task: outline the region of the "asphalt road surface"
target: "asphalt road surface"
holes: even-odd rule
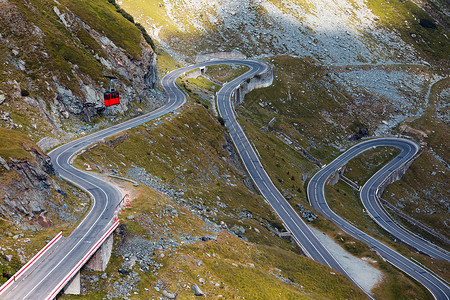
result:
[[[433,295],[437,299],[449,299],[450,291],[448,284],[439,278],[387,246],[358,229],[333,212],[329,207],[325,198],[324,188],[327,180],[334,172],[353,158],[361,153],[374,147],[383,146],[390,146],[399,148],[402,152],[387,164],[368,180],[361,190],[361,199],[369,215],[381,226],[387,231],[400,240],[407,243],[422,252],[439,259],[449,260],[448,252],[424,240],[415,236],[401,228],[388,217],[381,206],[376,199],[376,193],[378,188],[385,178],[402,166],[417,154],[419,148],[415,143],[409,140],[400,138],[378,138],[369,140],[359,143],[348,150],[322,169],[312,178],[307,187],[308,197],[312,206],[350,235],[364,242],[378,252],[381,256],[392,264],[423,284]]]
[[[185,94],[176,87],[176,79],[185,72],[204,66],[220,64],[237,64],[249,66],[250,70],[245,74],[226,84],[217,94],[218,108],[221,115],[225,120],[233,140],[250,175],[263,195],[280,217],[293,236],[301,245],[306,254],[316,260],[346,274],[339,264],[321,244],[303,221],[287,202],[276,188],[263,168],[256,154],[237,121],[230,99],[231,94],[238,85],[256,74],[260,74],[267,70],[268,66],[261,62],[246,60],[218,60],[178,69],[167,74],[161,81],[161,86],[167,94],[168,100],[164,106],[150,113],[73,141],[54,150],[49,154],[51,158],[55,168],[61,177],[79,186],[90,193],[93,198],[91,209],[83,220],[70,236],[62,239],[45,255],[1,295],[0,299],[44,299],[53,297],[58,292],[59,286],[63,279],[76,268],[80,260],[111,226],[115,207],[121,199],[121,193],[112,185],[73,167],[70,162],[74,155],[83,149],[107,137],[136,126],[173,111],[185,103],[186,99]],[[396,259],[402,262],[405,266],[400,268],[424,284],[439,299],[448,299],[449,290],[447,285],[443,284],[437,278],[400,255],[378,242],[375,247],[380,248],[379,253],[396,253]]]
[[[57,148],[49,153],[56,170],[62,178],[69,181],[85,190],[91,195],[93,200],[91,209],[83,220],[69,237],[61,239],[56,245],[52,247],[50,252],[42,257],[0,295],[0,299],[43,299],[54,297],[62,286],[59,287],[64,278],[75,269],[80,261],[100,239],[112,225],[115,207],[121,199],[121,194],[114,186],[72,166],[70,162],[74,155],[83,149],[105,138],[141,124],[170,112],[176,109],[185,103],[187,97],[176,87],[175,80],[184,72],[202,66],[198,65],[172,71],[161,79],[161,84],[167,95],[167,104],[145,115],[140,116],[128,121],[78,139]]]
[[[217,93],[217,105],[219,113],[225,121],[226,128],[227,127],[233,142],[249,174],[262,195],[278,215],[287,229],[300,246],[306,255],[321,263],[329,266],[345,275],[351,279],[342,267],[319,241],[306,224],[299,216],[286,200],[275,186],[264,169],[255,150],[250,143],[241,127],[237,121],[233,105],[230,99],[236,88],[248,78],[250,78],[257,74],[261,74],[268,70],[269,66],[263,63],[252,61],[246,61],[239,63],[252,67],[250,71],[224,85],[221,90]]]
[[[71,159],[83,149],[105,138],[141,124],[170,112],[176,109],[185,103],[186,97],[176,84],[176,79],[185,72],[208,65],[227,64],[239,64],[248,66],[250,70],[232,83],[226,85],[227,89],[233,90],[232,84],[243,81],[266,70],[268,66],[260,62],[245,60],[217,60],[175,70],[167,74],[161,81],[161,86],[166,92],[168,101],[165,105],[152,112],[73,141],[57,148],[49,153],[56,170],[62,178],[69,181],[87,191],[92,197],[93,201],[91,209],[83,220],[69,237],[63,238],[44,255],[29,269],[0,295],[0,299],[42,299],[53,298],[62,287],[61,282],[76,269],[80,261],[99,240],[111,226],[115,208],[121,199],[121,194],[114,186],[72,166]],[[303,240],[307,253],[321,262],[329,265],[339,271],[344,272],[333,258],[321,245],[287,203],[283,203],[281,211],[289,211],[285,221],[294,233],[295,238]],[[267,182],[255,178],[256,182],[268,184],[268,191],[263,187],[264,194],[271,193],[281,200],[283,199],[259,164],[260,172]],[[245,138],[242,132],[241,138]],[[306,235],[302,232],[306,229]]]

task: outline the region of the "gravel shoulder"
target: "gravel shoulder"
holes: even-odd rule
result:
[[[327,235],[312,227],[309,227],[319,240],[339,263],[342,267],[365,291],[369,292],[381,282],[383,278],[382,272],[373,266],[368,262],[352,255],[346,251],[337,243]]]

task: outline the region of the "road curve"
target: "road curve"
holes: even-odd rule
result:
[[[368,140],[357,144],[342,154],[332,162],[320,170],[310,181],[307,188],[308,198],[312,206],[350,235],[366,243],[380,254],[383,258],[421,283],[431,292],[436,299],[449,299],[450,295],[450,289],[447,283],[387,246],[355,227],[332,211],[327,204],[324,190],[326,182],[331,175],[350,160],[361,153],[374,147],[383,146],[390,146],[399,148],[401,150],[400,154],[393,159],[368,180],[361,190],[361,199],[367,211],[374,220],[382,227],[396,237],[406,243],[411,243],[412,246],[420,251],[429,255],[440,259],[449,260],[448,252],[425,241],[411,234],[403,229],[393,222],[386,214],[381,206],[376,199],[377,190],[386,178],[416,155],[419,149],[418,145],[409,140],[401,138],[380,138]]]
[[[39,260],[17,280],[0,295],[0,299],[46,299],[51,296],[62,281],[88,252],[91,247],[95,245],[111,226],[115,207],[121,199],[121,193],[111,184],[73,167],[71,163],[72,158],[81,150],[109,136],[116,134],[173,111],[185,103],[186,99],[184,95],[180,94],[167,84],[174,81],[183,71],[177,70],[168,74],[161,81],[167,83],[163,86],[169,86],[166,90],[169,97],[166,104],[152,112],[81,138],[59,147],[48,153],[51,159],[55,169],[62,178],[80,187],[89,193],[92,199],[91,209],[82,221],[69,237],[65,238],[52,248],[52,252]]]
[[[293,239],[295,239],[307,256],[340,272],[351,279],[347,273],[328,251],[319,241],[306,224],[299,216],[275,186],[263,167],[256,152],[249,141],[240,125],[237,121],[231,97],[238,86],[248,78],[252,77],[257,74],[261,74],[267,71],[269,66],[260,62],[248,61],[246,63],[238,62],[240,64],[249,65],[247,63],[251,62],[254,68],[230,82],[225,84],[217,94],[217,107],[220,115],[225,121],[225,125],[228,129],[229,133],[247,171],[262,195],[281,219],[286,229],[290,232]],[[352,281],[357,285],[356,281]]]
[[[248,66],[250,70],[245,74],[225,85],[218,94],[218,105],[219,111],[226,121],[226,124],[249,173],[263,194],[283,221],[288,229],[292,232],[294,238],[302,244],[306,253],[315,259],[345,274],[343,269],[317,240],[306,225],[277,190],[264,170],[255,152],[251,146],[236,119],[230,100],[231,93],[243,81],[267,70],[268,66],[260,62],[244,60],[218,60],[174,70],[161,79],[161,85],[168,96],[168,101],[165,105],[150,113],[73,141],[54,150],[49,154],[56,169],[61,177],[83,188],[91,195],[93,200],[91,209],[83,220],[70,236],[61,240],[58,245],[53,247],[51,252],[39,261],[1,295],[0,299],[46,299],[53,293],[58,285],[88,251],[92,244],[95,244],[111,225],[115,206],[120,200],[120,193],[114,186],[95,177],[86,172],[76,169],[71,164],[71,159],[81,150],[107,137],[136,126],[173,111],[185,103],[186,98],[176,85],[176,79],[185,72],[204,66],[220,64],[239,64]]]
[[[0,299],[46,299],[58,292],[57,288],[66,276],[76,267],[78,263],[88,252],[92,246],[96,244],[111,226],[115,207],[121,199],[121,194],[113,185],[73,167],[71,161],[76,154],[85,148],[105,138],[136,126],[175,110],[186,102],[186,96],[176,87],[176,79],[183,73],[193,69],[208,65],[223,63],[238,63],[234,61],[214,61],[178,69],[169,73],[161,79],[161,85],[167,95],[168,100],[165,105],[149,113],[78,139],[54,149],[49,154],[55,169],[62,178],[80,187],[89,193],[92,198],[92,204],[89,212],[69,237],[61,239],[52,249],[51,253],[46,254],[34,263],[33,267],[29,268],[0,295]],[[254,68],[256,64],[248,63],[249,68]]]
[[[294,238],[302,242],[307,254],[317,260],[343,273],[346,273],[319,242],[278,191],[268,177],[239,125],[231,121],[234,117],[233,110],[223,104],[227,101],[231,105],[229,97],[236,86],[257,74],[264,73],[269,66],[261,62],[246,60],[215,60],[175,70],[169,73],[161,79],[161,85],[168,97],[168,102],[163,106],[152,112],[81,138],[59,147],[48,153],[56,170],[62,178],[80,187],[89,193],[92,198],[91,208],[87,215],[69,237],[61,239],[53,248],[51,252],[41,258],[18,279],[12,284],[0,295],[0,299],[45,299],[54,297],[59,291],[60,284],[92,247],[111,226],[114,210],[121,198],[121,194],[114,186],[72,166],[71,161],[76,154],[87,147],[105,138],[136,126],[173,111],[185,103],[186,97],[176,84],[176,79],[184,73],[194,69],[210,65],[225,64],[239,64],[248,66],[250,70],[225,86],[218,94],[219,98],[225,101],[218,101],[221,113],[227,119],[227,125],[231,127],[231,134],[246,164],[247,168],[263,193],[271,201],[271,205],[277,208],[287,226],[293,233]]]

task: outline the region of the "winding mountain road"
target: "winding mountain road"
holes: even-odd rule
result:
[[[301,244],[304,252],[314,259],[344,274],[345,271],[316,238],[309,228],[287,202],[269,178],[254,150],[237,121],[230,99],[236,87],[247,79],[267,71],[269,66],[261,62],[249,60],[218,60],[174,70],[161,79],[161,86],[167,94],[168,102],[157,110],[76,140],[62,146],[49,153],[55,168],[61,177],[86,190],[92,197],[93,201],[90,211],[69,237],[61,239],[48,254],[44,255],[17,280],[1,293],[0,299],[53,299],[62,288],[64,284],[77,269],[94,244],[98,243],[100,239],[112,225],[114,210],[121,198],[121,194],[114,186],[72,166],[71,161],[75,155],[85,148],[107,137],[136,126],[173,111],[185,103],[186,97],[176,84],[176,79],[184,73],[194,69],[210,65],[225,64],[237,64],[249,66],[250,70],[227,84],[217,93],[218,111],[225,120],[231,136],[248,172],[262,194],[279,216],[296,241]],[[447,285],[434,276],[381,243],[359,231],[355,231],[354,236],[370,244],[395,265],[425,285],[437,299],[448,299],[449,289]],[[348,223],[336,216],[337,220],[346,228]],[[330,209],[330,217],[334,214]]]
[[[378,188],[388,176],[404,165],[417,154],[419,149],[418,145],[410,140],[401,138],[378,138],[362,142],[352,147],[314,175],[308,184],[307,190],[309,200],[312,206],[350,235],[366,243],[380,254],[383,258],[427,287],[436,299],[450,299],[450,290],[448,285],[437,277],[377,240],[354,226],[332,211],[326,201],[324,188],[328,178],[351,159],[365,151],[380,146],[387,146],[396,147],[402,151],[393,159],[368,180],[361,190],[361,199],[368,213],[376,223],[395,237],[422,252],[433,257],[449,261],[449,256],[448,252],[404,230],[391,220],[377,200]]]

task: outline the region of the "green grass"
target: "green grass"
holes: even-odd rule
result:
[[[153,254],[149,253],[150,257],[163,265],[156,275],[142,272],[138,266],[134,267],[141,279],[138,284],[137,294],[131,293],[130,299],[156,298],[162,295],[151,287],[158,280],[162,280],[168,291],[178,293],[178,298],[183,299],[194,297],[191,288],[177,286],[198,284],[210,299],[221,295],[225,298],[243,297],[253,299],[364,299],[364,294],[342,275],[330,273],[331,269],[290,251],[283,250],[277,247],[260,245],[246,242],[222,230],[216,241],[198,242],[192,245],[185,245],[178,248],[170,248],[163,251],[157,251]],[[124,211],[121,222],[125,229],[125,235],[115,239],[115,249],[126,240],[120,240],[124,236],[129,240],[136,238],[143,238],[151,240],[157,240],[167,235],[176,240],[186,233],[197,236],[209,232],[202,229],[205,223],[187,209],[178,205],[166,197],[144,186],[140,186],[133,191],[134,195],[131,208]],[[88,283],[83,286],[89,290],[89,299],[101,299],[114,289],[113,283],[124,278],[116,271],[121,267],[122,257],[113,254],[106,271],[108,279],[102,279],[94,284]],[[178,217],[165,219],[157,218],[168,204],[175,206],[178,212]],[[283,282],[270,272],[282,275],[298,286]],[[77,299],[88,296],[64,296],[60,299]],[[199,276],[206,279],[205,284],[199,283]],[[128,220],[126,216],[134,214],[134,220]],[[99,275],[95,273],[83,271],[85,275]],[[200,259],[203,263],[200,267],[197,263]],[[210,280],[220,285],[211,284]],[[163,259],[161,253],[165,254]]]
[[[378,148],[368,150],[349,161],[346,165],[346,169],[344,175],[348,178],[352,180],[361,186],[374,174],[373,172],[380,169],[400,153],[400,151],[398,148],[390,147],[376,147]],[[367,170],[371,170],[368,173]]]
[[[403,255],[407,257],[413,257],[444,278],[448,278],[447,271],[449,267],[447,262],[436,260],[430,260],[430,258],[416,253],[403,244],[394,242],[392,237],[381,228],[365,213],[362,212],[364,208],[360,200],[359,193],[355,191],[342,181],[339,181],[335,186],[325,185],[325,192],[328,204],[332,210],[358,228],[397,250]],[[365,152],[349,163],[352,167],[350,174],[346,174],[352,179],[359,179],[358,184],[364,184],[366,179],[370,178],[383,164],[366,164],[361,161],[377,161],[390,160],[389,156],[391,156],[397,151],[387,148],[381,149],[377,149]],[[388,287],[395,289],[389,281],[398,276],[398,274],[386,280],[386,293],[395,292]],[[359,256],[357,248],[350,251],[350,252]],[[388,187],[389,190],[395,183]]]
[[[64,236],[68,236],[89,208],[89,197],[84,192],[54,176],[49,176],[47,182],[51,184],[55,181],[56,186],[67,193],[63,197],[52,185],[44,190],[32,190],[33,186],[23,190],[21,185],[17,183],[28,179],[22,175],[20,171],[15,171],[21,166],[12,162],[17,159],[20,165],[25,162],[30,164],[32,168],[39,167],[34,155],[43,155],[42,150],[35,144],[31,138],[18,131],[0,128],[0,157],[6,160],[10,167],[9,171],[0,164],[0,184],[10,201],[19,201],[32,193],[39,194],[35,197],[45,197],[43,204],[46,211],[45,215],[54,225],[46,229],[40,226],[36,216],[24,215],[20,212],[16,211],[21,217],[21,221],[18,225],[8,214],[0,215],[0,238],[6,255],[13,254],[13,259],[8,263],[1,254],[0,273],[0,284],[4,283],[11,276],[20,269],[20,267],[45,246],[48,241],[62,230]],[[60,217],[60,210],[67,210],[74,216],[70,219],[64,219]],[[24,236],[16,240],[12,237],[22,233]],[[16,249],[21,249],[20,261]],[[0,203],[4,207],[5,203],[4,198]],[[68,208],[61,208],[64,203]],[[3,208],[7,211],[12,209]],[[34,226],[37,229],[31,230]]]
[[[389,1],[377,0],[368,0],[367,4],[374,14],[379,17],[380,22],[385,26],[398,32],[406,43],[412,45],[423,55],[431,61],[441,63],[448,66],[448,53],[450,53],[450,41],[443,36],[448,32],[442,26],[438,24],[436,29],[424,28],[419,23],[419,19],[425,19],[432,20],[434,19],[412,1],[405,1],[393,0]],[[416,35],[415,39],[411,35]]]
[[[157,51],[158,69],[158,74],[161,78],[167,73],[178,68],[182,67],[182,64],[176,60],[160,47],[159,46]]]
[[[125,170],[134,164],[144,168],[149,172],[156,175],[168,184],[182,186],[187,189],[186,197],[199,200],[206,205],[214,207],[218,196],[221,202],[231,206],[228,210],[242,210],[251,211],[255,215],[272,224],[279,224],[279,220],[264,201],[250,192],[243,183],[244,175],[240,172],[236,172],[228,155],[224,148],[226,142],[223,128],[215,118],[210,115],[204,107],[195,103],[185,105],[182,115],[170,117],[170,121],[162,117],[163,124],[153,126],[157,120],[150,122],[143,126],[128,131],[128,139],[112,147],[102,143],[77,157],[74,164],[81,167],[84,162],[89,162],[92,166],[99,165],[106,170],[113,168],[124,174]],[[230,175],[231,184],[226,182],[225,174]],[[242,202],[238,199],[247,199]],[[109,140],[115,140],[115,136]],[[206,196],[201,196],[203,192]]]
[[[418,140],[422,140],[424,144],[422,147],[423,151],[422,155],[413,163],[402,179],[388,186],[382,197],[394,205],[400,208],[402,212],[417,220],[437,232],[449,238],[449,231],[446,225],[448,211],[445,203],[450,197],[446,172],[450,152],[447,144],[450,139],[449,126],[436,117],[436,99],[440,92],[448,87],[450,80],[447,78],[436,83],[431,89],[429,105],[425,113],[421,117],[405,121],[404,123],[413,129],[421,131],[428,136],[425,137],[414,132],[407,132],[407,134]],[[450,246],[423,232],[419,232],[426,238],[446,248]],[[403,132],[398,127],[398,133]]]
[[[382,197],[395,205],[398,203],[403,205],[402,211],[422,223],[432,228],[439,233],[450,239],[449,233],[444,224],[447,219],[447,209],[443,200],[449,199],[449,190],[446,188],[448,177],[445,173],[441,173],[442,164],[429,152],[425,151],[412,165],[402,179],[388,186]],[[435,213],[427,213],[423,211],[435,210]]]
[[[112,4],[105,0],[88,1],[84,0],[77,1],[65,1],[61,3],[64,4],[93,28],[97,29],[109,38],[118,46],[122,48],[133,58],[139,59],[141,56],[141,47],[140,49],[141,35],[139,29],[137,29],[133,23],[126,19],[118,12]]]
[[[186,82],[196,85],[198,88],[210,91],[215,93],[216,92],[220,90],[221,86],[217,85],[212,82],[201,76],[197,76],[199,77],[186,79]]]
[[[326,68],[317,65],[311,60],[283,56],[274,58],[271,62],[274,66],[275,77],[272,86],[252,91],[247,95],[243,104],[238,110],[247,119],[257,127],[267,126],[268,122],[275,116],[277,120],[274,128],[287,134],[305,148],[311,147],[310,152],[321,161],[326,163],[336,157],[339,152],[333,145],[348,145],[347,136],[353,133],[352,128],[353,123],[357,120],[357,116],[348,114],[347,104],[353,101],[341,87],[337,85],[328,77]],[[332,126],[337,123],[340,126]]]
[[[36,149],[38,148],[29,137],[21,133],[14,130],[4,129],[6,128],[0,128],[0,156],[8,162],[12,158],[17,160],[28,159],[32,159],[31,154],[26,150]]]
[[[197,281],[197,271],[192,272],[192,264],[185,264],[185,260],[190,260],[192,255],[203,260],[211,278],[223,285],[218,289],[208,289],[209,296],[221,294],[226,296],[243,295],[247,297],[279,297],[289,299],[303,298],[320,299],[338,298],[359,299],[364,295],[340,275],[330,274],[328,268],[300,256],[294,246],[285,240],[274,236],[267,230],[268,226],[282,227],[280,223],[266,203],[258,196],[249,191],[241,182],[244,178],[239,166],[231,162],[228,154],[224,149],[225,141],[223,128],[202,106],[195,103],[187,103],[182,113],[164,117],[128,131],[125,140],[120,135],[109,139],[79,156],[75,163],[79,165],[86,160],[94,167],[97,163],[107,170],[113,167],[123,173],[132,163],[145,168],[149,172],[158,176],[166,184],[181,185],[188,190],[182,198],[199,201],[210,210],[215,207],[215,202],[219,199],[228,206],[215,217],[216,221],[222,220],[230,227],[236,225],[245,227],[247,239],[258,244],[245,243],[241,240],[227,235],[222,235],[217,243],[209,250],[190,247],[177,251],[171,259],[166,258],[162,260],[164,268],[160,270],[158,278],[169,283],[169,290],[175,290],[177,281]],[[138,198],[132,205],[134,210],[131,214],[153,215],[147,210],[153,207],[154,202]],[[286,272],[284,276],[303,286],[301,289],[282,283],[273,275],[268,272],[273,268],[279,268]],[[235,267],[230,264],[235,261],[241,265],[243,261],[242,255],[247,256],[248,261],[256,265],[255,269],[242,270],[232,275],[228,273]],[[140,235],[145,234],[146,229],[141,226],[125,221],[131,232]],[[238,220],[232,215],[241,210],[251,212],[254,218]],[[141,289],[150,286],[157,278],[143,274]],[[213,259],[207,259],[205,253],[209,251],[223,258],[217,265]],[[196,230],[193,224],[174,223],[179,233],[181,228]],[[179,290],[179,297],[186,297],[193,293],[189,290]],[[233,185],[229,185],[220,174],[227,174]],[[317,284],[316,276],[322,277],[321,284]],[[184,270],[184,273],[172,273],[178,269]],[[240,249],[235,252],[230,252],[230,247]],[[233,287],[225,290],[223,286]],[[245,254],[250,251],[255,254]],[[144,194],[151,195],[151,191]],[[251,228],[257,228],[259,232]]]
[[[238,65],[214,65],[212,66],[208,66],[206,70],[206,74],[210,76],[214,79],[219,81],[220,82],[227,82],[232,80],[233,79],[238,77],[248,71],[250,69],[246,66]]]
[[[40,1],[34,0],[26,2],[13,0],[9,3],[12,8],[7,17],[1,17],[0,24],[4,38],[14,42],[14,47],[19,50],[17,56],[11,54],[11,49],[1,47],[0,51],[9,53],[0,59],[0,88],[7,97],[7,104],[2,106],[2,110],[9,113],[13,122],[18,125],[15,129],[30,135],[36,141],[45,136],[55,136],[53,130],[59,126],[65,130],[78,121],[73,118],[66,120],[59,115],[54,117],[61,120],[61,124],[44,114],[53,115],[51,103],[56,102],[54,81],[73,92],[74,96],[83,102],[84,94],[82,90],[83,84],[108,87],[109,81],[102,77],[106,74],[118,76],[124,84],[132,85],[114,71],[109,70],[99,61],[108,57],[102,45],[94,39],[95,33],[108,39],[131,60],[141,60],[144,42],[141,29],[124,17],[122,11],[118,12],[114,5],[105,0],[79,0],[71,1],[65,0],[57,2],[46,0]],[[25,103],[24,94],[20,95],[17,91],[27,91],[32,99],[39,99],[38,103]],[[25,72],[11,66],[11,59],[24,62]],[[67,29],[54,10],[56,7],[70,25]],[[0,127],[12,127],[9,122],[0,120]],[[11,26],[12,22],[19,22],[21,26]],[[133,103],[132,110],[140,105]],[[94,33],[90,34],[91,29]]]
[[[282,57],[274,60],[276,74],[278,78],[273,86],[251,92],[239,109],[239,121],[250,139],[255,145],[262,158],[262,163],[275,184],[285,196],[293,197],[289,201],[292,205],[300,203],[309,209],[305,195],[295,192],[298,184],[296,180],[304,175],[310,178],[315,166],[277,139],[271,132],[266,133],[259,128],[266,125],[274,115],[278,119],[274,127],[289,135],[305,148],[311,146],[309,152],[324,163],[328,162],[339,154],[336,147],[330,147],[332,142],[336,145],[350,145],[345,139],[347,135],[353,133],[360,127],[366,125],[356,116],[348,116],[343,110],[345,101],[351,101],[345,94],[340,94],[342,98],[327,98],[330,96],[318,78],[328,77],[321,68],[304,60],[298,60]],[[395,269],[385,264],[381,267],[382,260],[369,250],[368,246],[344,234],[333,224],[326,220],[319,213],[319,219],[315,220],[312,225],[326,232],[340,242],[345,249],[356,256],[375,259],[385,274],[385,278],[376,294],[382,299],[394,299],[399,296],[398,291],[404,290],[407,295],[415,294],[419,298],[430,297],[420,284]],[[341,182],[334,187],[326,186],[327,198],[332,209],[358,227],[381,239],[408,257],[411,256],[423,262],[426,258],[414,254],[404,246],[393,243],[391,239],[384,236],[384,232],[366,215],[362,213],[363,208],[359,200],[359,195],[348,186]],[[379,148],[363,154],[364,157],[351,162],[348,175],[362,183],[378,168],[397,154],[399,150]],[[336,116],[340,116],[335,125],[326,120],[327,115],[324,111],[332,112],[327,117],[335,120]],[[442,270],[439,275],[446,271],[445,264],[437,263]],[[300,182],[303,187],[299,189],[303,192],[307,182]],[[295,88],[290,82],[299,82]],[[337,85],[335,92],[342,93]],[[260,102],[267,104],[261,108]],[[360,162],[367,159],[368,164]],[[427,265],[432,266],[428,260]],[[295,180],[290,179],[292,175]]]

